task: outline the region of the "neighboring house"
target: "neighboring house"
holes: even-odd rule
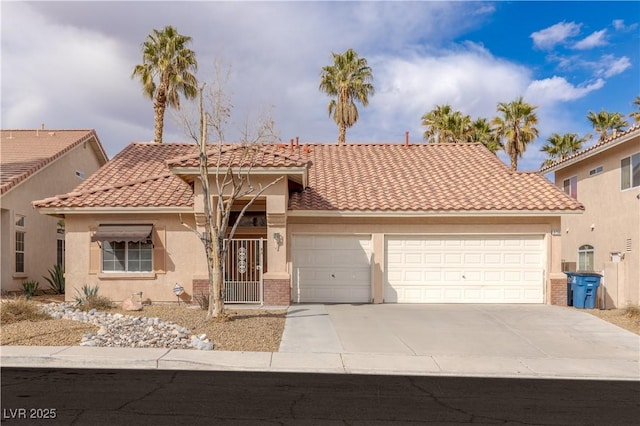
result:
[[[561,303],[566,291],[566,277],[561,273],[560,214],[582,213],[583,206],[536,173],[512,172],[481,144],[303,144],[263,145],[252,171],[252,185],[267,184],[280,175],[285,178],[267,190],[240,223],[225,270],[226,301],[237,302],[261,302],[271,305],[286,305],[292,302],[394,303]],[[102,294],[118,301],[139,293],[153,301],[176,301],[173,291],[176,284],[185,289],[185,298],[206,291],[206,263],[202,243],[181,221],[194,228],[202,225],[203,206],[196,145],[189,144],[132,143],[71,193],[35,202],[42,213],[63,216],[66,222],[67,260],[67,286],[98,285]],[[233,154],[241,145],[225,145],[221,162],[237,167]],[[213,145],[210,165],[219,158]],[[262,237],[264,244],[254,242]]]
[[[562,257],[567,270],[588,270],[603,274],[600,296],[606,295],[604,307],[623,307],[629,304],[639,304],[640,290],[640,125],[619,133],[613,136],[550,166],[542,169],[542,173],[554,172],[556,185],[585,205],[585,214],[579,215],[562,216]]]
[[[56,218],[43,215],[33,208],[32,201],[69,191],[109,161],[94,130],[40,130],[2,130],[0,137],[0,166],[1,286],[2,292],[22,290],[22,282],[26,280],[39,280],[41,290],[49,287],[44,277],[53,266],[64,262],[64,225]]]

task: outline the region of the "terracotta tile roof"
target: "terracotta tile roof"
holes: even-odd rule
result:
[[[582,205],[565,194],[538,173],[512,172],[496,157],[479,144],[415,144],[407,147],[397,144],[357,144],[342,146],[324,144],[300,145],[292,150],[289,146],[267,145],[261,166],[309,166],[309,185],[300,193],[293,193],[290,198],[290,210],[326,210],[395,212],[438,211],[552,211],[581,210]],[[33,203],[39,207],[148,207],[193,206],[193,192],[188,184],[170,172],[169,167],[197,167],[197,147],[192,144],[154,144],[132,143],[72,193]]]
[[[405,146],[398,144],[360,144],[343,146],[316,144],[311,146],[310,158],[313,164],[309,173],[309,186],[303,192],[290,196],[290,210],[302,210],[383,211],[389,212],[418,211],[544,211],[582,210],[582,205],[565,194],[543,177],[535,173],[513,172],[480,144],[429,144],[424,143]]]
[[[95,148],[106,163],[107,158],[94,130],[50,130],[1,130],[0,135],[0,195],[5,193],[44,167],[75,147],[93,138],[98,142]]]
[[[576,161],[595,151],[601,151],[606,149],[610,146],[612,146],[623,138],[634,133],[640,134],[640,125],[635,125],[622,132],[619,132],[602,141],[599,141],[592,146],[582,150],[563,159],[540,169],[539,172],[544,174],[554,170],[560,169],[563,164]]]
[[[36,207],[62,208],[71,207],[175,207],[193,206],[193,192],[190,186],[177,176],[171,173],[166,164],[167,159],[193,154],[197,148],[192,144],[170,144],[132,143],[70,193],[38,201],[33,203]]]
[[[259,145],[251,147],[228,144],[224,145],[219,159],[220,163],[226,166],[238,167],[240,166],[247,167],[252,161],[255,167],[302,167],[306,166],[308,161],[302,157],[300,150],[295,148],[292,151],[286,144],[272,145]],[[199,167],[199,154],[195,154],[170,160],[166,162],[170,168],[178,167],[193,168]],[[208,163],[209,167],[215,166],[218,162],[218,149],[208,151]]]

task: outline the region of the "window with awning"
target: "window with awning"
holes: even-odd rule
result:
[[[100,225],[92,236],[92,242],[97,242],[101,245],[102,259],[101,272],[151,272],[153,269],[153,250],[152,235],[153,225]]]
[[[146,241],[151,239],[152,225],[100,225],[95,233],[91,237],[91,242],[103,242],[107,241],[112,242],[137,243]]]

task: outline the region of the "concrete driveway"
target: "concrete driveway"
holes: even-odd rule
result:
[[[301,304],[290,307],[280,352],[340,353],[360,362],[380,360],[380,364],[387,364],[393,359],[408,361],[419,359],[434,371],[519,374],[528,371],[544,376],[546,371],[553,375],[572,376],[573,373],[590,376],[590,369],[595,376],[640,378],[640,337],[578,309],[544,305],[483,305],[461,304],[439,305],[425,304],[307,305]]]

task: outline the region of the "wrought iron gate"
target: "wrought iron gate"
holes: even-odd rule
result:
[[[227,258],[224,267],[224,291],[226,303],[263,303],[263,281],[262,277],[263,271],[263,239],[233,239],[225,241],[228,246]]]

